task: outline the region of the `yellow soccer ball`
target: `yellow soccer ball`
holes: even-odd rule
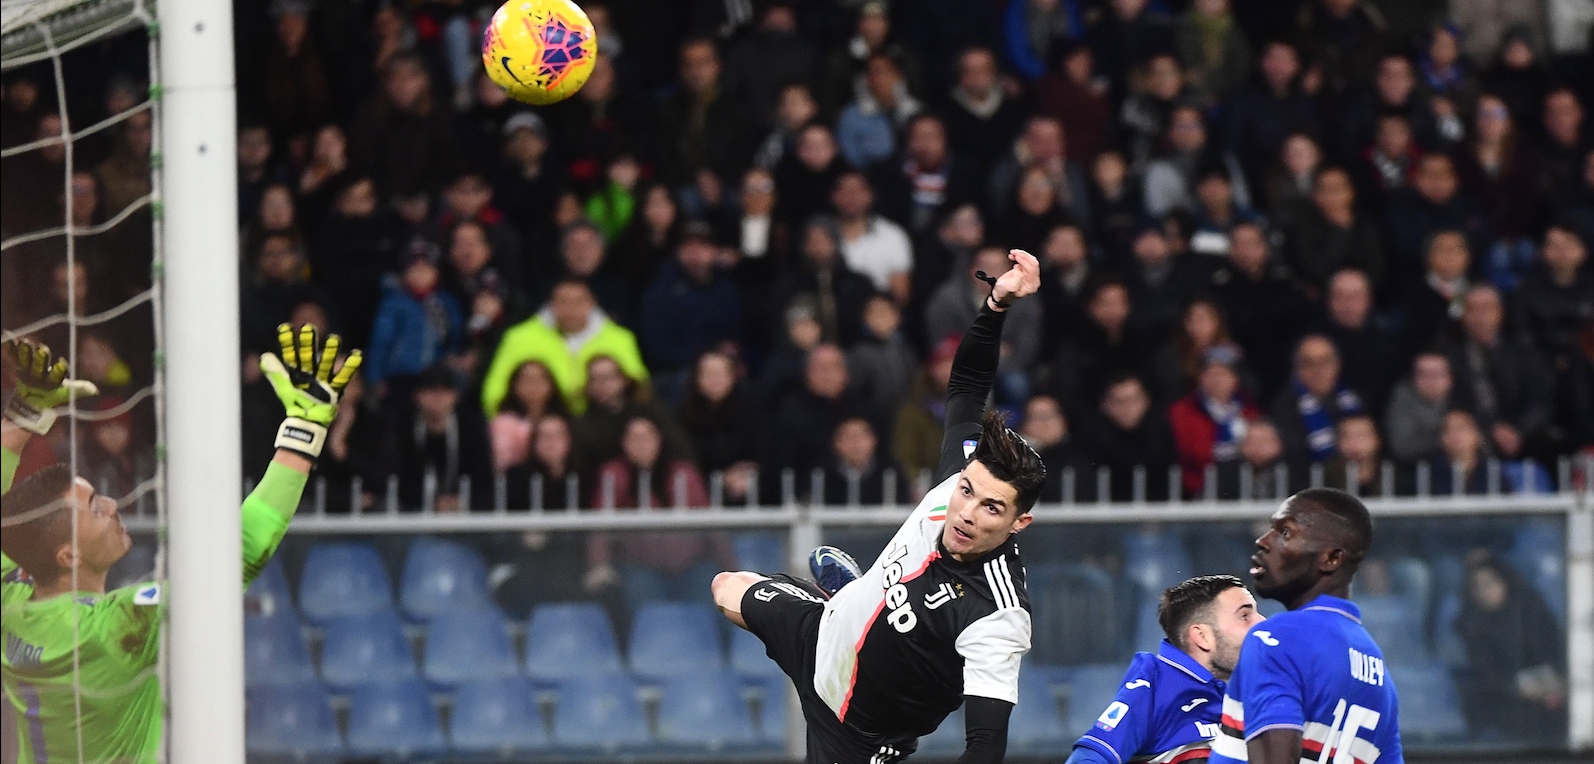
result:
[[[596,61],[597,41],[593,26],[584,11],[570,0],[510,0],[497,10],[484,31],[482,57],[489,77],[515,99],[529,104],[544,105],[561,101],[578,91],[588,79]]]

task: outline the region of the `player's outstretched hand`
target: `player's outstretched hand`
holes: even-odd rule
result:
[[[1017,300],[1036,293],[1040,286],[1040,270],[1037,258],[1026,251],[1018,249],[1012,249],[1008,256],[1013,265],[1009,270],[998,277],[992,291],[991,300],[997,306],[1004,309]]]
[[[360,350],[353,350],[339,367],[335,369],[341,340],[337,334],[329,334],[323,343],[318,341],[315,328],[308,325],[301,327],[296,337],[292,328],[285,323],[278,326],[278,338],[282,349],[281,356],[269,353],[261,355],[260,368],[285,407],[286,418],[277,432],[276,447],[301,454],[313,460],[318,457],[324,444],[328,427],[336,416],[338,398],[361,364],[362,356]]]
[[[15,364],[16,374],[15,394],[5,407],[4,418],[23,429],[39,435],[47,434],[57,417],[54,409],[65,404],[74,397],[80,399],[98,394],[98,389],[92,382],[67,378],[69,364],[65,358],[56,358],[46,345],[27,339],[12,339],[3,342],[3,356]]]

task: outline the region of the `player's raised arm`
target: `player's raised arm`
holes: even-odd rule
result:
[[[337,413],[339,396],[361,364],[361,352],[354,349],[336,370],[340,341],[339,335],[328,335],[323,343],[318,342],[314,327],[303,326],[296,335],[287,323],[277,327],[282,356],[268,353],[261,356],[260,367],[285,408],[286,417],[279,428],[275,443],[277,451],[263,478],[241,507],[244,585],[253,580],[275,552],[299,504],[308,476],[323,448],[328,429]]]
[[[982,272],[977,275],[992,285],[992,291],[982,305],[974,321],[961,340],[955,356],[949,382],[941,457],[935,480],[941,481],[962,468],[967,461],[962,442],[980,432],[986,403],[996,376],[1001,350],[1001,335],[1006,311],[1013,303],[1038,291],[1040,284],[1039,260],[1026,251],[1014,249],[1008,254],[1013,267],[994,278]]]
[[[0,351],[6,361],[14,365],[16,380],[15,390],[4,406],[4,416],[0,423],[0,494],[9,493],[19,465],[21,453],[32,436],[48,434],[57,416],[55,409],[74,398],[84,398],[97,394],[98,390],[92,382],[67,378],[68,364],[66,358],[55,358],[47,346],[25,339],[5,340]],[[16,566],[14,561],[0,552],[0,574],[9,574]]]

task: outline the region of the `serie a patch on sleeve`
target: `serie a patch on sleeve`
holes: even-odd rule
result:
[[[1124,718],[1129,710],[1127,705],[1120,701],[1113,701],[1105,710],[1097,720],[1095,727],[1105,731],[1113,731]]]
[[[976,448],[978,441],[977,439],[964,439],[962,446],[963,454],[965,458],[970,457]]]
[[[161,596],[161,586],[157,583],[151,583],[140,586],[135,592],[133,598],[133,604],[141,606],[152,606],[160,604]]]

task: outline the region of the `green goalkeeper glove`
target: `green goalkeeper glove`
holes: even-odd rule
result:
[[[99,392],[92,382],[67,378],[68,364],[66,358],[54,358],[48,346],[26,339],[14,339],[3,342],[3,355],[16,363],[16,385],[14,394],[4,407],[4,417],[21,428],[39,435],[47,435],[57,416],[56,408],[66,404],[75,397],[79,399],[95,395]]]
[[[339,396],[361,364],[361,351],[353,350],[333,374],[341,339],[337,334],[330,334],[319,348],[314,327],[307,325],[300,328],[296,344],[293,329],[285,323],[278,326],[278,337],[282,350],[281,357],[268,353],[261,356],[260,367],[284,406],[287,416],[279,428],[274,446],[300,454],[315,462],[324,446],[328,428],[336,416]]]

